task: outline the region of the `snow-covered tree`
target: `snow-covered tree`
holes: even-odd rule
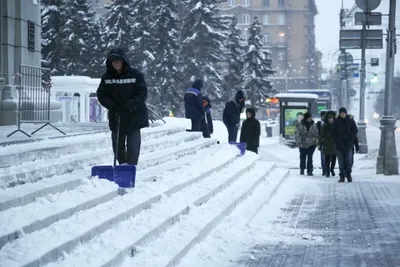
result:
[[[230,22],[229,29],[229,34],[227,40],[226,49],[225,60],[227,67],[227,71],[224,76],[223,85],[223,98],[226,99],[233,95],[237,90],[241,89],[244,80],[243,77],[243,73],[244,59],[243,61],[244,48],[241,37],[241,30],[237,26],[237,17],[233,16]]]
[[[129,53],[136,67],[145,73],[148,77],[146,80],[150,83],[152,83],[151,78],[153,77],[152,73],[154,57],[154,47],[155,43],[154,40],[158,36],[154,36],[151,30],[154,23],[154,17],[156,5],[155,6],[154,0],[131,0],[131,14],[133,18],[133,23],[131,27],[132,38],[130,44]]]
[[[179,12],[179,7],[180,3],[178,1],[162,0],[154,0],[153,3],[155,16],[154,14],[155,21],[152,25],[151,31],[154,45],[153,48],[154,61],[152,63],[152,75],[154,75],[153,84],[155,91],[151,103],[160,111],[164,114],[172,110],[176,115],[182,106],[182,96],[184,92],[179,86],[180,79],[178,70],[179,66],[176,64],[177,56],[180,47],[179,42],[180,27]]]
[[[91,31],[91,38],[88,43],[89,51],[89,60],[87,64],[87,74],[84,75],[95,78],[100,78],[105,71],[105,65],[104,65],[108,51],[107,52],[105,41],[104,25],[102,24],[101,20],[95,20],[93,27]]]
[[[42,9],[41,13],[42,33],[41,37],[42,55],[42,66],[50,69],[52,75],[64,75],[66,72],[66,67],[67,63],[65,61],[66,56],[65,53],[64,41],[66,37],[63,33],[62,30],[65,26],[68,19],[65,9],[66,10],[65,2],[61,1],[43,0],[41,2]]]
[[[224,47],[227,35],[227,30],[228,26],[225,22],[226,18],[222,16],[218,13],[217,6],[222,0],[187,0],[185,7],[186,16],[184,18],[182,25],[181,38],[182,46],[178,61],[182,68],[182,74],[186,76],[187,86],[196,78],[203,78],[205,86],[203,90],[205,94],[209,96],[214,103],[222,97],[222,88],[221,86],[223,78],[220,71],[223,65],[224,59]]]
[[[257,108],[265,101],[265,96],[266,96],[274,92],[268,77],[275,73],[271,66],[272,62],[270,52],[263,48],[262,41],[261,29],[262,29],[256,16],[248,30],[248,38],[245,52],[243,74],[245,80],[244,82],[244,86],[247,92],[247,96],[253,106]]]
[[[110,50],[117,47],[124,49],[124,51],[128,52],[132,44],[133,37],[132,32],[132,28],[134,24],[133,16],[132,15],[133,11],[132,6],[132,0],[114,0],[111,5],[105,6],[108,12],[107,17],[104,24],[105,28],[105,37],[106,49]]]
[[[69,75],[85,75],[92,76],[90,72],[88,62],[92,60],[93,53],[97,47],[92,47],[93,43],[93,39],[97,33],[94,31],[99,31],[100,29],[96,27],[96,21],[94,20],[95,14],[90,8],[91,4],[90,0],[65,0],[65,11],[68,15],[68,19],[62,30],[62,34],[67,37],[63,40],[63,45],[65,52],[67,65],[66,74]]]

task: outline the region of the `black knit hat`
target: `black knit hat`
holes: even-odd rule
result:
[[[347,115],[347,111],[346,108],[342,107],[339,109],[339,114],[342,113],[346,113]]]
[[[203,86],[203,80],[199,79],[197,79],[193,82],[192,87],[192,88],[199,89],[197,90],[201,90]]]

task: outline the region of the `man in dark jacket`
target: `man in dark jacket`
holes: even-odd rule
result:
[[[209,135],[213,134],[213,130],[212,113],[212,108],[209,97],[205,96],[203,98],[203,105],[205,109],[205,116],[203,120],[202,121],[202,125],[203,137],[206,138],[210,138],[211,136]]]
[[[320,114],[320,119],[316,124],[318,131],[319,135],[321,134],[321,130],[325,120],[325,117],[326,111],[321,111]],[[322,175],[325,176],[327,171],[328,173],[329,171],[330,170],[326,170],[325,165],[326,167],[325,161],[325,157],[322,151],[322,149],[320,153],[321,161]]]
[[[203,104],[203,99],[201,91],[203,85],[203,81],[200,79],[196,79],[193,83],[191,88],[187,90],[184,97],[185,109],[185,114],[187,119],[191,119],[191,131],[202,131],[202,121],[204,117],[205,110]]]
[[[336,146],[336,151],[339,165],[340,175],[339,183],[345,182],[345,178],[347,178],[348,182],[352,182],[352,178],[351,173],[352,173],[353,157],[353,149],[355,141],[357,137],[358,130],[354,119],[349,116],[346,109],[343,107],[339,109],[339,114],[338,118],[334,121],[332,129],[332,136],[335,142]]]
[[[227,128],[228,132],[228,142],[236,142],[238,130],[240,122],[240,115],[244,107],[245,103],[245,96],[243,91],[239,90],[235,95],[234,97],[233,97],[227,102],[223,111],[223,122]]]
[[[259,140],[260,140],[261,130],[260,123],[255,117],[256,113],[254,108],[247,108],[246,111],[246,115],[247,119],[243,121],[240,137],[240,142],[242,142],[246,143],[247,147],[246,149],[250,151],[254,152],[258,154]]]
[[[137,165],[139,157],[141,144],[141,138],[140,129],[149,126],[149,121],[147,108],[145,103],[147,96],[147,86],[143,74],[130,66],[127,57],[122,49],[112,49],[109,54],[106,61],[107,70],[102,76],[100,84],[97,90],[98,101],[108,110],[109,122],[109,127],[112,132],[113,150],[117,157],[119,164]],[[118,121],[120,121],[120,136],[117,135],[118,125]],[[119,148],[116,147],[117,138],[119,141]]]

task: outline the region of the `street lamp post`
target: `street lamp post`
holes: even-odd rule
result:
[[[396,121],[393,115],[391,98],[393,93],[395,60],[396,48],[396,30],[395,26],[396,14],[396,0],[390,0],[389,13],[389,21],[387,38],[386,61],[385,90],[385,96],[384,115],[380,121],[381,137],[380,141],[379,154],[377,161],[377,174],[394,175],[399,175],[399,169],[395,137]]]

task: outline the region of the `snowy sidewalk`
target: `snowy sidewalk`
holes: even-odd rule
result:
[[[47,139],[62,138],[62,137],[78,135],[93,133],[105,132],[109,130],[108,123],[84,123],[64,124],[58,123],[53,125],[62,131],[67,134],[65,136],[61,133],[49,125],[45,127],[30,137],[27,136],[20,132],[16,133],[8,138],[7,136],[18,128],[15,126],[0,126],[0,146],[10,145],[14,144],[27,143]],[[21,124],[21,130],[22,130],[30,135],[34,131],[41,127],[44,124]]]
[[[370,171],[356,171],[354,175],[356,181],[351,184],[338,184],[334,179],[313,178],[318,187],[303,193],[299,193],[282,209],[283,213],[272,225],[276,225],[276,229],[259,234],[272,234],[272,242],[260,245],[245,253],[244,259],[233,265],[254,267],[259,266],[285,266],[289,267],[298,266],[349,266],[393,267],[400,266],[400,224],[400,177],[372,177]],[[270,214],[259,214],[267,219]]]

